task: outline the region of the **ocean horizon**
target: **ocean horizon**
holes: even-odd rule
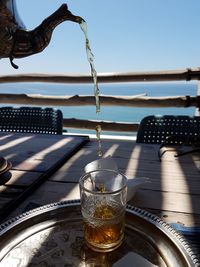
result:
[[[101,106],[101,112],[97,114],[95,106],[70,107],[60,106],[52,106],[62,110],[64,118],[72,118],[94,120],[100,120],[139,123],[143,117],[150,115],[186,115],[193,116],[195,113],[195,107],[183,108],[141,108],[117,106],[113,107]],[[161,96],[184,96],[188,95],[193,96],[197,96],[197,82],[175,82],[161,83],[155,82],[149,83],[133,83],[99,84],[100,94],[105,95],[123,95],[127,96],[145,94],[152,97]],[[0,84],[0,92],[10,94],[29,94],[56,95],[60,96],[71,95],[94,95],[94,89],[93,84],[69,84],[47,83],[6,83],[4,84]],[[66,129],[70,133],[80,132],[87,133],[94,133],[95,131],[90,130],[83,131],[79,131],[76,129]],[[11,104],[1,104],[1,106],[11,106]],[[18,107],[23,105],[14,105]]]

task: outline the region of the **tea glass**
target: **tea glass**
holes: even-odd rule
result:
[[[81,209],[83,220],[84,236],[87,246],[96,251],[101,252],[109,252],[119,247],[123,241],[124,236],[125,216],[127,197],[127,177],[117,171],[101,169],[93,171],[87,173],[81,177],[79,182],[80,190]]]

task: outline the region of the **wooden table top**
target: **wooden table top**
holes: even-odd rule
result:
[[[137,144],[133,141],[128,141],[102,140],[103,157],[111,155],[116,162],[120,171],[126,174],[130,179],[136,177],[149,177],[150,183],[143,185],[137,192],[130,202],[131,204],[147,210],[159,216],[166,221],[170,223],[179,223],[185,226],[200,226],[200,207],[199,203],[200,195],[200,153],[193,153],[177,158],[173,156],[178,152],[190,149],[186,147],[166,148],[168,151],[163,155],[161,163],[158,158],[159,145],[143,144]],[[80,198],[79,193],[78,180],[83,173],[85,165],[94,160],[98,159],[97,152],[98,143],[94,140],[91,140],[79,150],[60,168],[52,175],[32,194],[12,213],[13,216],[22,212],[31,203],[38,205],[42,205],[63,200]],[[45,167],[45,164],[40,165]]]
[[[150,182],[140,187],[134,197],[130,200],[129,204],[133,205],[156,215],[166,222],[177,226],[186,229],[190,229],[189,237],[189,242],[194,239],[193,243],[196,248],[197,254],[200,255],[199,239],[200,233],[196,235],[196,231],[200,226],[200,207],[199,203],[200,195],[200,152],[188,154],[180,157],[174,157],[177,152],[182,152],[192,149],[188,147],[179,147],[163,148],[162,152],[166,150],[160,162],[158,155],[159,145],[145,144],[138,144],[134,141],[106,140],[102,140],[102,147],[103,157],[112,156],[121,172],[127,175],[129,179],[136,177],[149,177]],[[0,196],[0,203],[1,207],[6,206],[13,197],[18,195],[40,177],[45,176],[45,180],[33,193],[31,190],[21,204],[15,207],[12,206],[12,211],[3,221],[18,215],[30,209],[43,205],[64,200],[80,199],[78,182],[80,177],[84,172],[84,167],[90,162],[99,158],[97,155],[98,145],[97,141],[92,139],[87,143],[88,139],[83,137],[57,136],[43,136],[9,135],[7,136],[0,134],[0,146],[1,154],[13,163],[13,168],[7,175],[11,176],[3,182],[1,175]],[[49,162],[51,166],[57,167],[53,172],[49,172]],[[55,163],[64,157],[65,164],[57,164]],[[193,231],[194,227],[199,227]],[[192,230],[194,235],[191,237]]]
[[[166,148],[168,151],[163,155],[161,163],[158,158],[159,145],[143,144],[138,144],[132,141],[102,140],[103,157],[111,155],[116,162],[120,171],[126,174],[128,178],[141,177],[149,177],[150,183],[141,186],[133,198],[130,203],[134,205],[158,215],[166,221],[172,223],[179,223],[185,226],[200,226],[200,207],[199,203],[200,195],[200,153],[193,153],[177,158],[173,156],[178,152],[190,149],[186,147]],[[68,199],[75,199],[79,198],[79,193],[78,180],[83,173],[85,165],[94,160],[98,159],[97,152],[98,143],[94,140],[91,140],[86,144],[67,160],[66,163],[53,174],[33,193],[12,213],[13,216],[22,212],[29,203],[35,203],[41,205]],[[4,186],[8,186],[12,183],[12,179],[20,181],[22,184],[28,182],[23,177],[28,169],[30,180],[37,179],[37,172],[31,171],[31,168],[36,168],[38,172],[46,170],[47,164],[51,159],[50,155],[46,155],[47,161],[43,159],[46,152],[44,147],[37,158],[40,164],[36,166],[29,159],[22,163],[18,162],[14,160],[14,168],[12,171],[13,177]],[[67,137],[63,137],[60,145],[66,144]],[[52,150],[52,157],[56,158],[56,152]],[[65,146],[61,148],[65,151]],[[24,156],[28,152],[23,152]]]

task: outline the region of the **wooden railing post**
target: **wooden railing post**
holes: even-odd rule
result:
[[[195,116],[200,116],[200,81],[198,81],[197,94],[197,96],[199,100],[199,107],[196,108],[195,112]]]

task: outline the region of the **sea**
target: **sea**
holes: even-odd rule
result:
[[[195,113],[195,107],[183,108],[147,108],[141,107],[141,108],[117,106],[111,107],[101,106],[101,112],[97,114],[95,106],[71,107],[60,106],[58,107],[54,107],[62,110],[64,118],[71,118],[95,120],[99,120],[139,123],[143,117],[150,115],[188,115],[193,116]],[[188,95],[193,96],[197,96],[197,82],[191,81],[193,82],[168,82],[162,83],[158,82],[134,83],[99,84],[100,94],[105,95],[121,95],[130,96],[144,94],[149,97],[164,96],[184,96]],[[94,88],[92,84],[69,84],[47,83],[6,83],[4,84],[0,84],[0,93],[15,94],[29,94],[56,95],[60,96],[71,95],[94,95]],[[78,129],[66,129],[70,133],[79,133]],[[90,130],[82,131],[80,132],[94,134],[95,131]],[[1,104],[0,106],[11,106],[11,104]],[[105,132],[105,134],[113,134],[109,132]],[[20,106],[19,104],[14,106]]]

